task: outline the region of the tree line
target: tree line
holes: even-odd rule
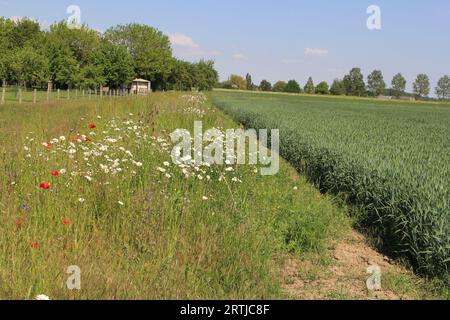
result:
[[[201,60],[195,63],[179,60],[173,56],[169,38],[161,32],[147,25],[131,24],[115,26],[102,33],[91,29],[85,25],[78,28],[70,28],[66,22],[55,23],[47,30],[41,30],[39,23],[29,19],[13,20],[0,17],[0,80],[4,84],[14,84],[22,87],[39,88],[46,88],[50,80],[54,87],[62,89],[78,88],[87,89],[95,89],[103,86],[115,89],[124,88],[133,78],[143,78],[151,81],[153,90],[211,90],[218,82],[218,73],[214,67],[214,62]]]
[[[330,86],[325,80],[315,85],[313,80],[310,76],[303,88],[296,80],[283,81],[279,81],[272,85],[268,80],[262,80],[259,86],[253,84],[251,75],[247,74],[245,79],[238,75],[231,75],[229,79],[219,84],[219,87],[227,89],[252,90],[293,93],[319,94],[322,95],[341,95],[365,97],[370,96],[374,97],[387,96],[399,98],[405,96],[420,99],[428,99],[431,91],[430,78],[425,74],[419,74],[413,84],[413,93],[407,93],[406,90],[407,81],[401,73],[396,74],[391,81],[391,85],[388,89],[381,70],[375,70],[369,74],[366,83],[360,68],[354,68],[342,79],[335,79]],[[446,74],[438,82],[435,92],[438,98],[443,100],[450,99],[450,77]]]

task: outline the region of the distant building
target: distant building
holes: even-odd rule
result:
[[[129,89],[130,94],[142,95],[146,95],[150,93],[151,91],[151,82],[147,80],[143,79],[136,79],[131,82]]]

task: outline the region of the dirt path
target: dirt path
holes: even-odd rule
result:
[[[405,268],[395,264],[389,259],[368,246],[363,236],[353,230],[345,239],[336,245],[331,263],[322,264],[299,260],[292,258],[287,260],[284,269],[284,291],[291,299],[340,299],[380,299],[384,300],[415,299],[425,298],[415,287],[420,280],[409,272]],[[366,281],[371,276],[367,272],[368,267],[378,265],[381,269],[382,290],[370,292],[367,288]]]

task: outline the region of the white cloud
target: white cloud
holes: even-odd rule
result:
[[[184,34],[180,33],[173,33],[169,35],[169,39],[171,43],[174,50],[175,55],[182,58],[188,59],[211,58],[216,56],[220,54],[220,52],[216,50],[209,50],[204,48],[200,45],[195,42],[192,38]]]
[[[247,58],[244,54],[238,53],[234,54],[232,56],[233,59],[238,60],[247,60]]]
[[[330,52],[326,49],[316,48],[306,48],[304,54],[308,57],[323,57],[328,55],[329,53]]]
[[[175,33],[170,35],[169,36],[170,42],[171,42],[173,46],[177,46],[182,47],[194,49],[195,48],[199,48],[199,45],[194,42],[192,38],[183,34],[179,33]]]

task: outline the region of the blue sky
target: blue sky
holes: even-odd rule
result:
[[[337,77],[341,77],[354,66],[360,67],[366,75],[374,69],[381,69],[388,85],[396,72],[402,72],[408,81],[408,90],[417,73],[428,73],[434,87],[441,75],[450,74],[450,2],[446,0],[419,1],[405,0],[348,0],[342,1],[334,0],[298,1],[292,0],[269,1],[263,0],[230,0],[226,1],[210,0],[195,0],[191,1],[173,0],[156,1],[148,0],[119,1],[85,0],[39,0],[0,0],[0,15],[7,17],[29,16],[38,20],[44,25],[69,18],[66,10],[69,5],[78,5],[81,9],[81,21],[98,30],[104,30],[113,25],[131,22],[143,23],[156,27],[171,36],[175,55],[186,60],[197,60],[202,57],[214,59],[222,80],[232,73],[244,75],[249,71],[256,83],[264,79],[271,81],[295,79],[304,85],[308,76],[312,76],[316,83],[323,80],[330,81]],[[382,30],[371,31],[365,26],[368,16],[366,12],[368,5],[378,5],[381,9]]]

